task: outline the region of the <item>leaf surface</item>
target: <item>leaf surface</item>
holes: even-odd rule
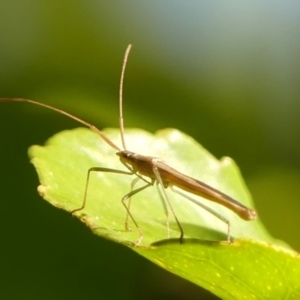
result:
[[[168,270],[208,289],[224,299],[273,299],[268,296],[281,294],[290,299],[287,295],[300,295],[300,282],[294,280],[300,276],[300,265],[299,256],[290,250],[281,242],[273,239],[264,228],[259,219],[252,221],[244,221],[231,211],[220,205],[199,197],[194,197],[229,220],[231,225],[231,236],[235,239],[232,244],[223,241],[227,239],[227,225],[209,212],[167,189],[172,206],[183,228],[185,236],[184,244],[180,244],[178,239],[180,232],[169,207],[170,239],[167,239],[166,215],[156,186],[150,187],[132,197],[130,211],[143,232],[143,238],[139,246],[134,246],[139,236],[137,229],[131,220],[129,221],[130,231],[125,230],[126,212],[120,199],[130,191],[130,184],[136,176],[104,172],[91,172],[86,205],[83,210],[76,212],[77,216],[98,235],[130,247],[135,251]],[[29,150],[29,156],[37,171],[40,180],[39,193],[54,206],[70,211],[82,206],[88,168],[99,167],[128,171],[119,160],[115,150],[108,145],[96,134],[88,129],[80,128],[74,130],[58,133],[48,140],[45,146],[32,146]],[[179,171],[200,180],[225,193],[247,206],[253,208],[251,197],[234,162],[226,157],[219,161],[191,138],[175,129],[161,130],[154,135],[138,129],[126,129],[126,140],[129,150],[142,154],[161,158],[169,165]],[[105,133],[115,144],[120,145],[119,129],[106,129]],[[141,179],[134,188],[138,188],[145,184]]]

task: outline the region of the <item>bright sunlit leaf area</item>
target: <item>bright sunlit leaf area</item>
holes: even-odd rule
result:
[[[170,239],[167,238],[166,216],[156,186],[152,186],[132,197],[130,211],[143,232],[143,238],[139,246],[135,246],[139,234],[133,222],[129,220],[130,231],[125,230],[126,211],[121,202],[122,197],[130,191],[130,184],[136,176],[102,172],[92,172],[89,183],[86,207],[75,213],[95,234],[125,245],[164,268],[195,283],[204,287],[224,299],[266,299],[273,295],[298,295],[299,284],[295,278],[300,275],[300,258],[281,242],[274,240],[265,230],[259,219],[252,221],[245,221],[226,208],[220,205],[198,197],[204,203],[230,221],[233,243],[227,244],[227,225],[208,212],[171,191],[167,190],[174,211],[183,228],[185,236],[184,243],[180,245],[179,238],[180,232],[169,207],[170,227]],[[96,134],[88,129],[79,128],[74,130],[61,132],[49,139],[45,146],[32,146],[29,151],[29,156],[37,171],[41,184],[38,188],[39,194],[55,206],[70,211],[82,206],[87,170],[91,167],[102,167],[126,171],[114,150],[109,146]],[[254,204],[237,167],[233,161],[227,157],[218,160],[194,140],[177,130],[169,129],[162,130],[154,135],[138,129],[126,130],[127,149],[142,154],[161,158],[172,167],[183,173],[198,179],[220,190],[249,207],[254,208]],[[115,144],[120,145],[119,129],[108,129],[104,131]],[[270,284],[270,269],[272,273],[274,285]],[[142,181],[136,185],[136,189],[143,185]],[[268,282],[269,289],[264,288]]]

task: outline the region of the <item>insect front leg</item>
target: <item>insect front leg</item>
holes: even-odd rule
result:
[[[120,174],[131,175],[134,173],[120,170],[106,168],[98,167],[93,167],[88,170],[87,175],[85,187],[84,196],[82,204],[80,207],[73,210],[70,212],[72,216],[73,215],[77,212],[82,210],[85,208],[87,200],[87,196],[89,184],[90,174],[93,172],[107,172]]]

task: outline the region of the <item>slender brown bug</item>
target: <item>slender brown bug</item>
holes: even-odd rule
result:
[[[230,224],[229,220],[184,192],[180,190],[199,196],[217,203],[226,207],[234,212],[244,220],[252,220],[256,218],[256,211],[245,206],[224,193],[198,180],[181,173],[168,165],[160,159],[155,157],[146,156],[129,151],[125,143],[123,111],[123,84],[126,65],[131,46],[130,44],[126,50],[122,68],[119,93],[119,123],[123,150],[113,143],[103,132],[93,125],[75,116],[60,109],[33,100],[20,98],[0,98],[0,102],[27,102],[47,108],[69,117],[88,127],[95,132],[108,144],[116,150],[121,162],[129,170],[126,171],[100,167],[92,167],[88,170],[83,200],[81,207],[75,209],[70,213],[75,214],[85,208],[87,201],[87,194],[91,172],[108,172],[136,176],[131,185],[131,191],[122,198],[122,202],[127,212],[125,223],[126,230],[129,230],[128,225],[128,219],[130,218],[139,232],[139,236],[135,244],[140,244],[144,234],[130,211],[130,200],[132,196],[155,184],[160,188],[160,196],[164,204],[164,208],[167,219],[167,228],[169,237],[169,228],[167,204],[169,207],[174,217],[180,232],[179,241],[183,244],[184,233],[183,229],[177,217],[166,192],[166,188],[170,188],[171,190],[198,205],[214,215],[222,221],[226,223],[228,227],[227,234],[227,241],[230,242]],[[145,181],[145,185],[136,189],[133,188],[139,180]]]

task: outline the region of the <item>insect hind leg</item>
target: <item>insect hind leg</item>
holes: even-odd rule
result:
[[[227,242],[230,243],[231,243],[230,230],[230,221],[226,218],[220,214],[204,204],[199,201],[180,191],[172,186],[170,186],[170,189],[174,192],[192,202],[199,206],[213,215],[226,224],[227,224]]]

